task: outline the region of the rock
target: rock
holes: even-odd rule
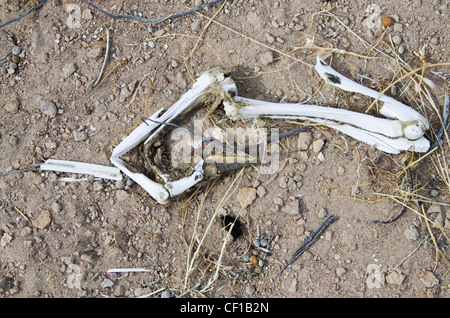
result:
[[[366,283],[367,287],[371,289],[374,288],[380,288],[384,285],[385,281],[385,277],[384,273],[381,272],[380,267],[378,264],[369,264],[367,268],[368,278],[367,276]]]
[[[61,211],[61,206],[55,201],[54,201],[51,206],[52,211],[55,213],[60,213]]]
[[[274,56],[272,51],[269,51],[262,54],[260,59],[262,64],[265,66],[266,66],[273,62],[274,58]]]
[[[43,229],[50,225],[51,221],[51,216],[50,211],[46,210],[43,210],[32,222],[33,226],[34,226],[40,229]]]
[[[282,212],[292,215],[298,216],[300,213],[300,208],[299,203],[297,200],[293,200],[286,203],[286,205],[282,208]]]
[[[121,89],[119,98],[119,102],[124,103],[126,99],[132,95],[132,91],[126,86]]]
[[[402,43],[402,37],[398,35],[394,35],[396,36],[393,36],[392,40],[394,44],[398,44],[397,45]]]
[[[410,240],[417,240],[420,236],[420,234],[416,227],[414,225],[410,225],[404,232],[405,237]]]
[[[197,32],[201,30],[201,22],[198,20],[194,20],[191,24],[191,30],[195,32]]]
[[[248,286],[246,288],[246,294],[250,296],[254,295],[255,291],[256,293],[256,288],[252,285]]]
[[[75,4],[68,4],[66,8],[67,13],[68,11],[68,16],[66,22],[67,26],[70,28],[81,28],[81,7]]]
[[[82,19],[87,20],[92,20],[93,18],[92,11],[89,9],[84,9],[82,13]]]
[[[10,242],[12,241],[13,237],[9,234],[5,232],[2,237],[0,241],[0,246],[3,247],[7,246],[9,243]]]
[[[338,267],[336,270],[336,274],[338,277],[342,277],[347,271],[346,269],[342,267]]]
[[[81,272],[80,266],[75,264],[69,264],[68,266],[67,273],[69,273],[69,275],[67,278],[66,283],[68,288],[81,290],[81,281],[83,277],[83,275]]]
[[[50,117],[55,117],[57,113],[57,108],[55,104],[51,101],[47,100],[43,100],[41,103],[40,108],[41,112],[45,115],[46,115]]]
[[[125,295],[125,291],[126,291],[124,286],[123,285],[119,285],[114,288],[114,296],[119,297],[121,297]]]
[[[278,183],[279,187],[283,189],[287,187],[288,182],[288,178],[285,176],[283,176],[279,178]]]
[[[321,151],[324,144],[325,143],[323,139],[319,139],[315,140],[312,144],[312,150],[317,154]]]
[[[310,132],[303,132],[298,135],[298,141],[297,146],[298,144],[298,150],[302,151],[306,151],[310,147],[312,140],[312,133]]]
[[[106,278],[101,282],[101,288],[109,288],[113,286],[114,284],[110,279]]]
[[[267,191],[265,187],[263,186],[258,186],[257,191],[258,196],[262,198],[267,194]]]
[[[72,75],[76,70],[76,65],[73,63],[68,63],[64,65],[62,69],[62,76],[65,80],[66,79]]]
[[[164,291],[162,292],[160,297],[163,298],[171,298],[171,295],[169,291]]]
[[[236,198],[242,208],[245,208],[251,205],[256,198],[256,193],[257,193],[256,189],[249,187],[243,187],[241,188],[240,188]]]
[[[419,278],[422,282],[427,288],[431,288],[435,286],[439,283],[439,281],[435,276],[433,272],[429,271],[425,271],[418,275]]]
[[[292,281],[288,291],[290,293],[295,293],[297,290],[297,280],[295,277]]]
[[[394,271],[392,272],[386,276],[386,281],[388,284],[401,285],[404,280],[406,275],[398,273],[395,271]]]
[[[325,218],[327,214],[327,213],[326,209],[322,208],[321,208],[318,213],[318,217],[321,218]]]
[[[73,136],[75,141],[79,142],[84,141],[88,138],[88,136],[86,132],[82,130],[77,130],[73,131]]]
[[[134,294],[136,297],[140,297],[148,294],[152,292],[152,290],[150,288],[146,287],[140,288],[142,287],[139,287],[134,290]]]
[[[19,110],[19,101],[16,99],[18,98],[14,98],[9,100],[4,104],[4,109],[8,112],[12,114],[17,114]]]

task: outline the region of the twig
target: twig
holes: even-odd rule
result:
[[[101,79],[108,59],[109,52],[110,46],[110,42],[109,31],[110,30],[106,29],[106,44],[105,55],[102,67],[101,68],[99,75],[96,81],[88,86],[86,90],[88,94],[89,93],[92,91],[92,88],[97,86]]]
[[[373,221],[368,222],[368,224],[389,224],[394,222],[402,216],[406,211],[406,207],[404,205],[401,210],[397,215],[390,219],[386,221],[375,220]]]
[[[0,177],[0,178],[6,176],[13,174],[24,172],[26,172],[32,170],[32,168],[27,168],[25,169],[17,170],[8,172],[8,173],[1,174]]]
[[[42,7],[47,1],[48,0],[40,0],[42,1],[38,4],[34,6],[27,11],[19,15],[12,19],[1,24],[0,23],[0,28],[1,28],[9,24],[19,20],[26,16],[32,12]]]
[[[436,136],[436,138],[432,145],[430,147],[429,151],[430,151],[438,147],[442,144],[442,140],[441,142],[442,137],[446,132],[450,126],[449,114],[450,106],[450,99],[447,93],[446,92],[445,96],[443,112],[442,120],[442,124],[440,129]]]
[[[129,19],[134,20],[145,23],[152,23],[154,24],[162,22],[169,19],[172,19],[198,11],[199,11],[206,7],[225,1],[226,0],[217,0],[206,3],[182,12],[173,14],[163,17],[153,19],[142,17],[132,15],[122,14],[115,15],[108,12],[100,8],[94,4],[86,0],[81,0],[104,14],[114,19]]]
[[[317,239],[324,230],[331,224],[337,220],[339,218],[331,215],[323,222],[321,226],[310,235],[307,238],[297,251],[293,254],[293,257],[280,271],[275,277],[276,278],[290,265],[308,249]]]
[[[391,269],[393,270],[397,269],[399,267],[409,258],[420,248],[422,244],[428,240],[427,238],[424,238],[414,250],[408,255],[397,265],[393,268]]]
[[[185,58],[185,64],[191,58],[198,45],[207,29],[210,25],[214,18],[218,15],[225,5],[226,3],[224,2],[217,12],[214,15],[208,22],[206,26],[204,27],[191,52],[188,57]]]
[[[125,63],[126,61],[124,58],[123,60],[114,66],[97,85],[93,88],[94,90],[98,88],[109,75],[119,66]]]

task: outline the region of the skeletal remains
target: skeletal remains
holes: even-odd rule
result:
[[[147,151],[151,151],[152,147],[176,122],[193,109],[206,105],[214,110],[218,105],[223,104],[226,116],[233,120],[250,120],[258,118],[268,118],[304,120],[325,125],[341,132],[353,138],[374,146],[381,151],[394,154],[404,151],[427,152],[431,145],[424,135],[429,126],[427,119],[411,108],[389,97],[357,83],[334,70],[318,57],[315,68],[317,72],[327,83],[343,90],[363,94],[384,103],[378,112],[387,118],[385,119],[343,109],[303,104],[275,103],[250,99],[238,96],[235,82],[220,69],[211,69],[200,76],[191,89],[184,93],[178,101],[165,111],[161,109],[145,120],[113,150],[110,161],[116,168],[76,162],[50,159],[40,166],[41,170],[46,170],[81,173],[114,180],[121,180],[121,171],[142,187],[158,202],[162,204],[183,193],[205,179],[204,160],[199,161],[193,169],[192,174],[175,180],[163,172],[156,170],[163,184],[154,180],[128,166],[120,157],[142,143]]]

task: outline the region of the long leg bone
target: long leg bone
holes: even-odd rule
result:
[[[341,109],[313,105],[278,103],[272,103],[244,98],[236,95],[230,100],[224,100],[224,108],[230,118],[235,119],[242,118],[249,119],[259,117],[306,120],[327,125],[354,138],[372,145],[383,151],[390,153],[398,153],[404,150],[420,152],[426,152],[429,148],[429,141],[423,137],[425,131],[429,126],[428,121],[421,115],[409,107],[384,95],[379,98],[384,104],[379,113],[393,119],[377,118],[369,115]],[[348,91],[357,92],[374,98],[378,97],[379,93],[361,85],[341,75],[330,67],[318,57],[316,68],[317,72],[328,82],[335,86]]]
[[[406,105],[405,105],[386,95],[380,95],[380,93],[374,90],[357,83],[339,73],[326,64],[320,57],[317,57],[316,70],[318,73],[326,82],[343,90],[358,93],[377,99],[385,104],[379,110],[380,114],[388,118],[397,119],[403,122],[405,126],[405,136],[409,139],[413,140],[418,139],[423,136],[425,131],[429,128],[428,120],[416,111]]]
[[[109,179],[114,180],[122,180],[122,176],[119,169],[111,167],[101,165],[72,161],[51,159],[47,159],[44,163],[40,165],[40,169],[45,170],[61,172],[82,174],[86,174],[91,175],[97,178]]]

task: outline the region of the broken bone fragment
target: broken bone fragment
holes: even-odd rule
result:
[[[109,179],[114,180],[122,180],[122,176],[119,169],[112,167],[94,164],[73,161],[49,159],[39,166],[41,170],[45,170],[59,172],[71,173],[84,174],[91,175],[97,178]]]
[[[183,193],[197,184],[202,181],[204,177],[203,164],[203,159],[194,167],[194,171],[192,175],[175,181],[166,183],[165,186],[168,190],[171,197],[177,196]]]

